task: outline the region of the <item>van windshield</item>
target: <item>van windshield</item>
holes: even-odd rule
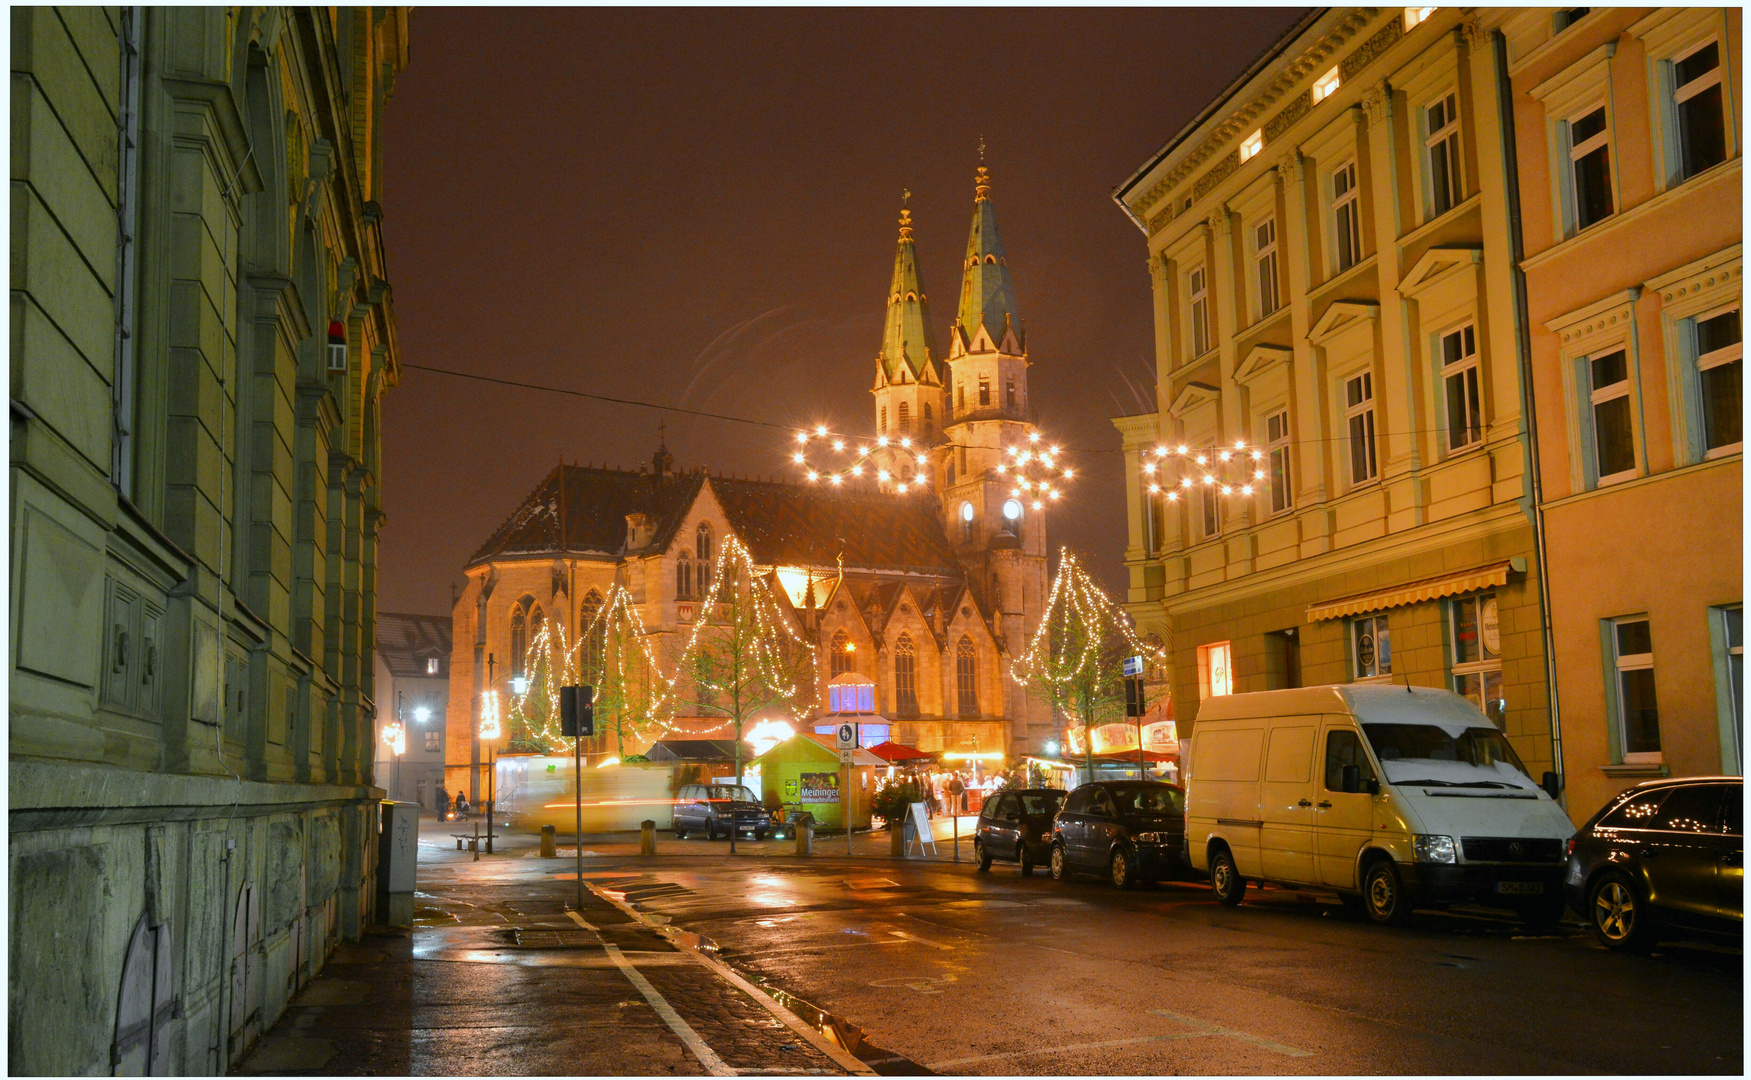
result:
[[[1454,733],[1432,724],[1386,723],[1366,723],[1361,725],[1389,783],[1446,787],[1538,789],[1508,741],[1494,728],[1473,727]]]
[[[714,801],[721,801],[730,800],[752,802],[758,801],[748,787],[736,785],[710,785],[709,790],[709,798]]]

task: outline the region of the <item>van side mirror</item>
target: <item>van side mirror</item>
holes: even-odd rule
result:
[[[1371,777],[1365,781],[1364,788],[1371,795],[1378,795],[1380,791],[1380,782],[1377,778]]]
[[[1557,773],[1553,771],[1545,771],[1542,776],[1541,785],[1542,789],[1554,800],[1560,796],[1562,785]]]
[[[1341,779],[1341,788],[1344,793],[1358,793],[1362,791],[1359,766],[1355,764],[1346,764],[1342,766]]]

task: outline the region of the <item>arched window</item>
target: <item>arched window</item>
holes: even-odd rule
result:
[[[963,382],[957,381],[956,386],[956,397],[955,410],[957,414],[965,412],[965,387]]]
[[[887,430],[887,409],[885,405],[879,409],[879,433],[885,434]]]
[[[676,572],[676,596],[678,600],[693,600],[693,584],[692,561],[691,557],[687,551],[683,550],[679,556]]]
[[[932,405],[927,402],[923,404],[923,429],[925,433],[931,432],[934,426],[933,410]]]
[[[916,658],[914,645],[909,635],[902,632],[895,646],[894,665],[896,712],[901,715],[915,715],[919,712],[916,691]]]
[[[595,672],[600,670],[603,658],[606,626],[597,622],[604,601],[600,593],[593,589],[585,596],[580,609],[579,632],[584,641],[583,660],[586,671]]]
[[[959,505],[958,516],[960,521],[962,541],[967,542],[972,540],[974,534],[975,520],[975,510],[970,501],[964,501]]]
[[[701,521],[696,530],[695,552],[698,562],[695,574],[697,595],[702,598],[709,592],[711,577],[711,566],[713,535],[710,525]]]
[[[991,403],[990,399],[991,395],[990,388],[989,377],[982,375],[979,380],[978,393],[978,403],[981,408],[988,407]]]
[[[842,629],[833,634],[830,647],[829,666],[829,677],[836,677],[854,670],[854,646],[848,634]]]
[[[1002,610],[1002,590],[999,575],[994,572],[991,576],[990,593],[991,607],[994,613]]]
[[[524,672],[524,658],[527,647],[527,619],[526,602],[520,602],[513,610],[511,618],[509,668],[512,677],[522,676]]]
[[[959,717],[974,718],[980,713],[977,689],[977,665],[975,648],[970,636],[963,635],[958,644],[956,655],[956,681]]]
[[[903,434],[909,433],[911,429],[910,422],[909,404],[905,402],[901,402],[898,407],[898,430]]]

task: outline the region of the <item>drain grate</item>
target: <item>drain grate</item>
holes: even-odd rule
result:
[[[525,948],[579,948],[597,946],[600,942],[595,935],[587,931],[577,930],[517,930],[514,935],[514,946]]]

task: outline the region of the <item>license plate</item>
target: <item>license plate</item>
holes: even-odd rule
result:
[[[1542,894],[1545,886],[1540,882],[1498,882],[1495,887],[1498,894]]]

